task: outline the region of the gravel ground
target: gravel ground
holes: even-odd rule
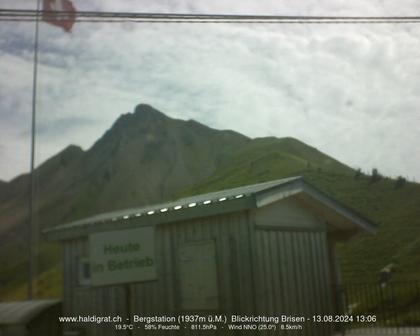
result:
[[[411,336],[416,335],[420,336],[420,327],[406,328],[372,328],[358,329],[354,329],[346,331],[345,336],[364,336],[373,335],[384,336],[388,335],[395,336]],[[340,336],[343,335],[339,333],[334,336]]]

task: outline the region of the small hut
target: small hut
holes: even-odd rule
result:
[[[172,202],[102,214],[53,228],[46,232],[48,239],[62,242],[64,249],[64,315],[124,316],[123,322],[135,328],[125,331],[130,335],[144,335],[147,330],[133,319],[134,315],[142,317],[177,316],[188,314],[220,314],[227,317],[227,324],[219,326],[217,333],[228,325],[232,316],[300,317],[306,322],[297,324],[290,320],[292,327],[303,328],[299,335],[330,335],[333,327],[331,323],[312,323],[313,316],[335,314],[336,307],[335,289],[339,278],[334,244],[350,239],[361,232],[373,232],[376,226],[370,221],[314,187],[299,176],[184,198]],[[113,335],[115,331],[109,326],[81,323],[80,327],[86,335]],[[276,332],[286,325],[280,320]]]
[[[31,301],[8,302],[0,303],[0,336],[52,336],[61,335],[61,325],[58,320],[61,312],[61,301],[55,300],[33,300]]]

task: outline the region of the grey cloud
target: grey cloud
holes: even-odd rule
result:
[[[93,119],[88,117],[73,117],[64,117],[59,119],[47,121],[39,118],[37,119],[36,132],[36,136],[46,139],[50,141],[57,137],[65,137],[67,133],[72,132],[77,132],[84,128],[91,126],[97,122]],[[21,134],[24,136],[28,136],[30,132],[26,131]]]

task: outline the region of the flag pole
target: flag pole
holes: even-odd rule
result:
[[[35,189],[35,178],[34,174],[35,162],[35,143],[36,121],[37,80],[38,64],[39,27],[41,0],[37,0],[37,15],[35,25],[35,35],[34,44],[33,65],[32,102],[31,136],[30,170],[30,183],[29,204],[28,245],[29,249],[28,258],[28,281],[27,296],[28,300],[34,299],[34,283],[35,277],[38,271],[37,267],[38,239],[39,232],[38,231],[38,227],[35,222],[34,217]]]

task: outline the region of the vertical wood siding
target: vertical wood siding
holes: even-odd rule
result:
[[[257,307],[258,312],[269,316],[286,315],[311,317],[315,315],[331,314],[331,285],[329,273],[329,262],[327,252],[326,232],[288,232],[276,230],[255,230],[255,249],[256,283],[258,296]],[[314,324],[309,321],[305,323],[302,331],[291,330],[289,334],[310,335],[330,335],[330,328],[329,324]]]

